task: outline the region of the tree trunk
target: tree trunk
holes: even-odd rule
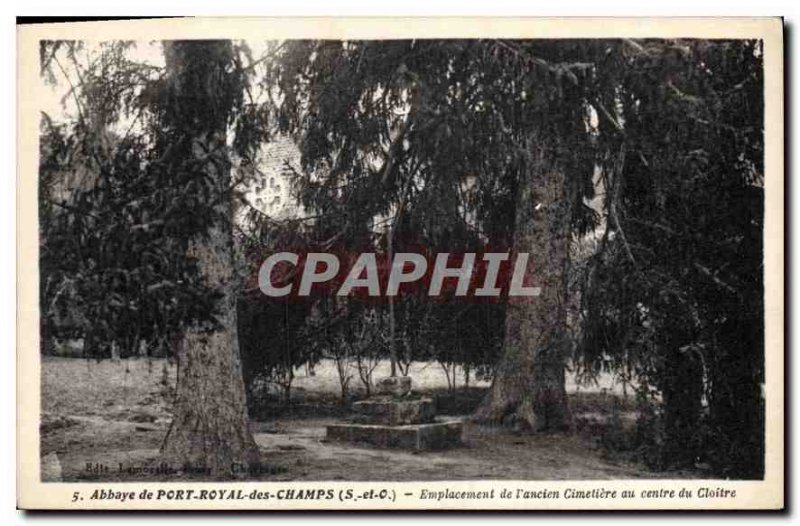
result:
[[[665,459],[669,467],[691,467],[700,453],[697,437],[702,414],[703,380],[704,370],[702,362],[696,354],[691,351],[681,350],[673,346],[666,354],[663,386],[662,390],[665,439]]]
[[[475,419],[481,422],[508,425],[531,431],[562,430],[571,426],[565,388],[565,360],[568,347],[566,337],[566,279],[569,233],[568,210],[565,193],[565,175],[559,167],[547,159],[541,146],[531,141],[532,162],[520,183],[515,222],[514,253],[529,253],[525,285],[541,287],[541,295],[531,297],[509,297],[505,323],[504,354],[496,370],[490,391],[476,412]]]
[[[232,248],[232,210],[229,192],[230,170],[225,151],[225,122],[230,111],[221,100],[225,95],[225,71],[231,56],[230,42],[188,42],[165,43],[166,64],[174,108],[169,108],[174,121],[166,123],[177,130],[174,150],[183,169],[195,171],[197,180],[208,181],[206,198],[213,207],[206,229],[188,240],[187,256],[196,261],[200,280],[214,297],[208,321],[199,321],[187,327],[177,350],[178,373],[173,420],[163,443],[162,453],[168,461],[179,466],[189,465],[205,477],[216,479],[233,478],[233,464],[239,464],[240,473],[259,460],[258,449],[249,430],[246,400],[238,343],[235,301],[235,279]]]

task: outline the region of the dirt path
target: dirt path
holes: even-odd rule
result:
[[[255,438],[262,451],[265,464],[276,471],[253,478],[259,480],[438,480],[483,479],[530,480],[650,478],[659,476],[637,465],[610,462],[578,436],[550,435],[520,435],[467,423],[463,434],[464,446],[444,451],[424,452],[385,449],[328,441],[325,437],[325,425],[339,421],[335,419],[306,419],[254,424]],[[53,436],[43,442],[43,455],[52,468],[54,462],[58,463],[62,480],[106,481],[125,480],[175,480],[175,476],[141,471],[144,467],[156,468],[160,440],[166,430],[165,424],[137,424],[109,421],[96,417],[86,417],[60,432],[58,440]]]
[[[257,434],[256,439],[269,461],[287,466],[290,471],[278,477],[285,480],[397,480],[518,479],[609,479],[651,477],[657,476],[636,465],[615,464],[603,459],[598,451],[592,449],[579,437],[559,435],[519,435],[466,423],[461,447],[443,451],[427,452],[384,449],[329,441],[325,439],[325,424],[338,422],[333,419],[282,422],[279,433]]]

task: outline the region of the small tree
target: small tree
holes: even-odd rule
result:
[[[386,335],[382,332],[381,321],[375,308],[355,300],[351,300],[347,302],[348,316],[342,323],[341,336],[342,344],[348,348],[347,353],[355,363],[356,371],[361,382],[364,387],[367,396],[371,395],[373,383],[373,374],[380,362],[386,355],[385,344]]]

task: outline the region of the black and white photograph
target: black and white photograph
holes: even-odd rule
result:
[[[35,130],[32,172],[18,176],[29,181],[30,232],[29,295],[34,303],[17,378],[36,401],[28,410],[31,463],[20,465],[43,491],[70,483],[63,507],[186,505],[237,500],[245,507],[297,506],[498,507],[537,508],[558,500],[563,507],[654,506],[657,499],[683,500],[665,507],[760,507],[757,501],[737,505],[749,482],[780,481],[773,496],[782,507],[783,431],[783,173],[770,162],[766,105],[783,99],[767,97],[766,59],[782,61],[781,20],[760,19],[759,31],[727,37],[643,35],[600,37],[473,36],[420,37],[412,30],[385,38],[272,37],[268,31],[223,39],[142,33],[142,37],[99,38],[78,23],[73,37],[35,37],[35,98],[19,116]],[[768,304],[765,279],[778,279],[779,304]],[[778,235],[765,235],[765,214],[778,211]],[[768,313],[781,317],[780,334],[766,331]],[[780,259],[780,275],[766,273],[765,256]],[[768,424],[778,433],[770,446]]]

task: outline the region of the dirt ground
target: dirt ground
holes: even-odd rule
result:
[[[313,377],[298,368],[296,383],[298,401],[279,415],[250,424],[264,457],[264,472],[249,479],[258,480],[398,480],[515,479],[602,479],[672,477],[692,477],[691,473],[655,473],[636,463],[609,459],[587,433],[526,435],[465,422],[462,446],[444,451],[422,452],[383,449],[328,441],[325,437],[326,424],[342,422],[348,411],[338,405],[339,388],[334,366],[325,362],[318,364]],[[176,480],[175,475],[159,469],[158,450],[171,418],[167,401],[175,370],[163,359],[136,359],[98,362],[71,358],[44,358],[42,373],[41,455],[43,480],[64,481]],[[619,389],[608,377],[599,384],[579,391],[572,378],[567,382],[573,404],[585,420],[597,412],[596,406],[585,401],[616,397]],[[448,391],[445,375],[437,364],[416,364],[411,371],[416,390],[437,396]],[[474,381],[466,394],[477,401],[488,384]],[[447,418],[462,418],[467,415],[451,414],[461,406],[454,403]],[[323,406],[336,409],[323,411]]]

